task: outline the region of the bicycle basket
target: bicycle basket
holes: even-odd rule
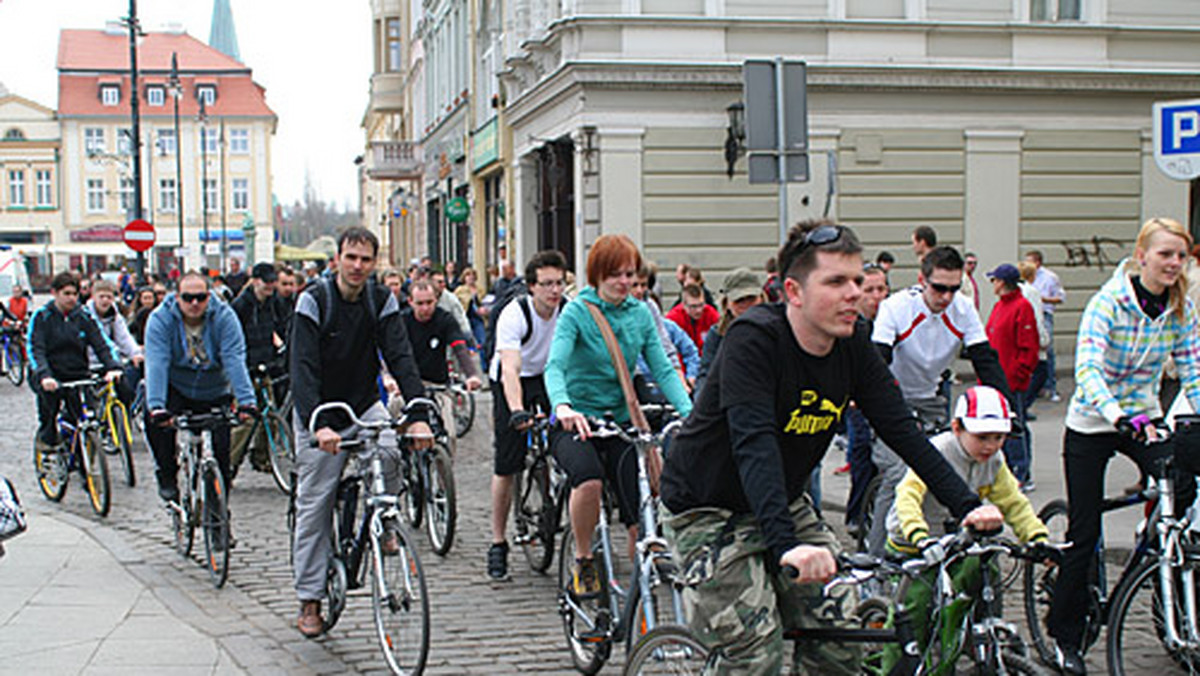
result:
[[[1177,469],[1195,475],[1200,475],[1200,415],[1191,414],[1175,416],[1175,430],[1172,440],[1174,447],[1174,462]]]
[[[0,476],[0,542],[11,538],[24,532],[27,528],[26,516],[14,486],[7,478]]]

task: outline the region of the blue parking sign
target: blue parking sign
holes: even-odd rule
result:
[[[1188,100],[1186,101],[1164,102],[1155,103],[1153,116],[1154,132],[1154,150],[1156,161],[1160,169],[1170,177],[1182,180],[1189,180],[1200,176],[1200,100]]]

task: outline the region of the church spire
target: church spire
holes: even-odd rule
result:
[[[214,0],[214,6],[209,41],[209,45],[237,61],[241,61],[239,51],[235,26],[229,0]]]

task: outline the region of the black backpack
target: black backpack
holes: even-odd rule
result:
[[[511,301],[518,300],[526,322],[526,331],[522,338],[522,346],[531,339],[532,331],[532,312],[529,301],[528,289],[524,280],[518,278],[504,290],[502,294],[495,299],[489,312],[489,318],[483,348],[483,354],[487,362],[490,363],[495,352],[496,336],[496,328],[502,311]]]
[[[324,338],[333,322],[336,310],[334,302],[334,294],[338,293],[333,279],[329,277],[321,277],[306,286],[305,291],[310,291],[318,302],[321,309],[318,325],[320,337]],[[368,322],[373,336],[377,330],[380,310],[376,301],[375,289],[376,283],[372,280],[368,280],[363,290],[363,299],[367,309]]]

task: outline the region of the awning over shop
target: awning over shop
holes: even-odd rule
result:
[[[283,244],[277,244],[275,247],[275,259],[287,261],[325,261],[328,257],[323,253]]]

